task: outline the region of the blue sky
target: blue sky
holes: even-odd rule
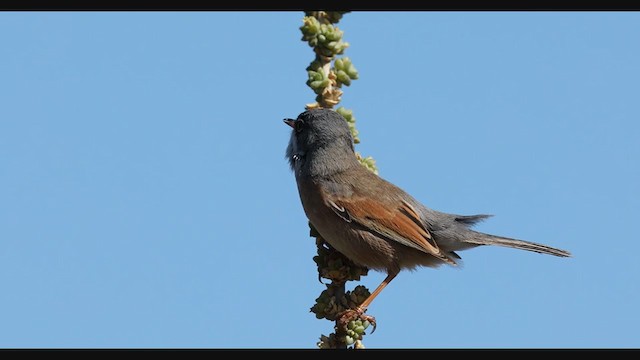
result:
[[[319,336],[333,331],[331,322],[317,319],[308,311],[322,290],[313,260],[315,249],[284,154],[290,132],[281,119],[298,115],[315,96],[305,83],[312,50],[299,39],[303,12],[0,12],[0,284],[0,348],[30,348],[314,348]],[[357,150],[376,159],[381,175],[436,210],[465,214],[490,213],[496,216],[478,226],[477,230],[549,244],[573,252],[574,258],[559,258],[497,247],[483,247],[462,252],[464,268],[423,269],[401,273],[368,309],[378,322],[376,333],[364,337],[368,348],[637,348],[640,297],[637,224],[640,213],[640,45],[640,12],[356,12],[345,15],[339,25],[351,46],[346,51],[361,75],[346,89],[341,105],[353,109],[362,142]],[[372,272],[359,283],[373,290],[385,275]]]

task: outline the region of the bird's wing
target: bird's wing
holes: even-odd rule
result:
[[[416,210],[407,202],[403,200],[392,202],[392,207],[373,197],[358,196],[357,191],[348,198],[328,194],[325,200],[328,206],[340,217],[345,221],[357,223],[369,230],[384,237],[432,255],[454,266],[455,262],[441,251],[431,234],[422,222]]]

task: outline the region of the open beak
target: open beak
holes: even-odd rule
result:
[[[292,119],[284,119],[283,121],[292,128],[294,128],[294,125],[296,120]]]

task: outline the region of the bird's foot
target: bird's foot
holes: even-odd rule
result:
[[[350,321],[360,320],[364,322],[366,321],[373,326],[371,333],[375,332],[376,326],[376,321],[374,317],[363,313],[367,311],[359,307],[355,309],[349,309],[343,312],[338,319],[338,323],[337,323],[340,328],[346,329]]]

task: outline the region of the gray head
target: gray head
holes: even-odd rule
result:
[[[329,109],[318,108],[306,111],[300,114],[296,120],[290,119],[284,119],[285,123],[292,127],[291,137],[286,152],[286,157],[289,161],[291,167],[297,176],[301,174],[314,176],[319,175],[325,175],[339,171],[357,162],[355,155],[352,135],[345,119],[338,113]]]

